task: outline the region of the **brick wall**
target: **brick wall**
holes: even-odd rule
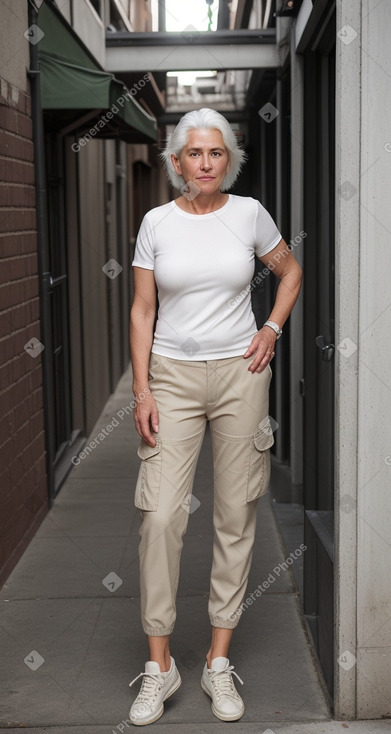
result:
[[[0,550],[0,584],[4,582],[48,510],[45,459],[41,353],[34,356],[40,349],[25,350],[25,345],[31,343],[32,338],[40,339],[39,298],[34,177],[34,155],[32,138],[31,101],[29,96],[0,78],[0,363]]]

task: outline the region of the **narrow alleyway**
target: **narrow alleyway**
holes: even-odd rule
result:
[[[87,443],[93,440],[109,423],[114,427],[73,470],[46,519],[1,592],[0,634],[2,651],[0,728],[8,731],[63,732],[69,734],[123,732],[132,728],[127,721],[128,711],[139,687],[129,690],[127,683],[143,670],[147,654],[146,640],[141,628],[138,592],[138,543],[139,513],[132,501],[139,460],[136,454],[138,439],[130,412],[124,410],[131,402],[131,373],[128,369],[107,404]],[[241,721],[228,725],[232,732],[304,733],[342,731],[340,722],[332,722],[303,627],[292,571],[275,571],[285,556],[268,496],[261,499],[256,545],[248,589],[249,593],[272,574],[275,579],[260,597],[248,606],[234,635],[229,658],[245,684],[241,690],[247,710]],[[219,732],[223,724],[213,717],[209,700],[200,687],[200,678],[209,639],[207,602],[212,543],[212,499],[211,450],[208,432],[198,466],[194,492],[201,505],[191,514],[183,552],[177,606],[177,622],[172,638],[172,651],[182,675],[183,685],[166,704],[166,713],[154,726],[158,732]],[[381,731],[382,722],[362,726],[358,723],[350,724],[357,732]]]

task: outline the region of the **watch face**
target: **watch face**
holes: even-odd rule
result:
[[[264,325],[266,326],[267,325],[268,326],[275,332],[277,339],[281,336],[282,332],[282,329],[279,328],[278,324],[274,323],[275,322],[266,321]]]

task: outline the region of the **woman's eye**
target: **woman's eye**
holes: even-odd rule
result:
[[[211,154],[212,157],[219,157],[222,155],[220,151],[212,151]],[[189,154],[190,157],[195,157],[200,155],[200,153],[195,151],[194,151]]]

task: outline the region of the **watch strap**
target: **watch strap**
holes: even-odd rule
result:
[[[270,320],[267,320],[264,324],[264,326],[268,326],[269,327],[276,333],[277,339],[280,338],[281,334],[282,334],[282,330],[277,323]]]

